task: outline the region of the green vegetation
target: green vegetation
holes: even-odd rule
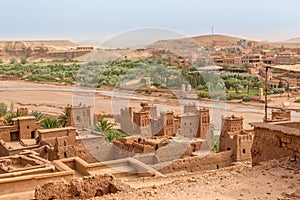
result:
[[[6,115],[7,111],[7,107],[5,103],[0,103],[0,117],[2,117]]]
[[[296,103],[300,103],[300,98],[299,98],[294,101]]]
[[[68,116],[69,118],[68,113],[68,107],[64,107],[62,110],[62,114],[60,114],[58,120],[60,124],[64,127],[66,127],[68,122]]]
[[[25,65],[27,62],[27,61],[26,57],[22,57],[20,61],[21,64]]]
[[[52,128],[57,128],[61,127],[61,126],[56,118],[50,117],[45,117],[41,122],[41,128],[45,129]]]
[[[10,125],[12,125],[13,121],[13,120],[11,119],[16,118],[21,116],[20,113],[16,113],[10,112],[7,114],[6,114],[5,118],[5,122]]]
[[[277,94],[281,94],[285,92],[285,89],[283,88],[274,88],[272,91],[272,93]]]
[[[33,111],[28,115],[33,116],[35,117],[37,122],[42,122],[45,118],[41,112],[35,111]]]
[[[98,132],[101,132],[106,136],[107,140],[111,141],[121,139],[123,137],[129,136],[132,134],[125,133],[115,129],[111,129],[113,128],[112,124],[105,119],[100,119],[97,124],[93,127],[91,128],[94,130]]]
[[[84,87],[91,87],[95,88],[106,87],[120,87],[120,84],[126,82],[144,77],[145,75],[150,77],[153,86],[160,88],[178,89],[183,84],[190,84],[196,91],[200,98],[207,98],[223,100],[238,99],[245,101],[250,101],[253,96],[258,96],[258,88],[263,87],[263,83],[259,81],[257,76],[252,75],[227,73],[221,74],[214,72],[199,72],[196,67],[183,68],[177,68],[169,66],[163,61],[159,59],[131,60],[118,60],[102,63],[95,61],[83,64],[75,63],[68,63],[56,61],[47,63],[30,63],[24,58],[21,63],[11,62],[11,64],[4,64],[0,65],[0,74],[14,76],[24,80],[43,82],[55,82],[71,84],[77,84]],[[136,83],[131,86],[138,87],[144,87],[146,83],[142,80],[140,83]],[[280,93],[285,92],[281,89],[274,89],[272,93]],[[198,65],[201,66],[207,64],[208,61],[200,61]],[[146,93],[150,95],[153,91],[147,89]],[[246,68],[250,66],[246,62],[243,67]],[[60,121],[63,127],[66,122]],[[66,120],[61,118],[60,120]]]
[[[17,61],[16,58],[11,58],[10,60],[10,64],[14,64],[18,62]]]

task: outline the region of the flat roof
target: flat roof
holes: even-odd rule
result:
[[[60,127],[62,128],[57,128],[43,129],[38,129],[38,132],[41,133],[46,133],[59,131],[70,130],[76,130],[76,128],[72,127]]]
[[[300,64],[295,64],[297,65],[282,65],[266,66],[267,67],[268,67],[275,70],[279,70],[289,72],[300,73]]]
[[[207,66],[196,68],[200,71],[211,70],[219,70],[224,68],[219,66],[213,65],[211,66]]]
[[[22,116],[18,117],[12,119],[15,120],[13,119],[17,120],[21,120],[30,119],[35,119],[35,117],[33,116]]]
[[[282,125],[282,124],[286,124],[290,122],[287,121],[286,122],[276,123],[272,123],[258,122],[248,123],[251,125],[255,127],[256,128],[268,129],[268,130],[281,132],[288,135],[300,136],[300,130],[296,128],[293,128]]]

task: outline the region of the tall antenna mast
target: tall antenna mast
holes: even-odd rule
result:
[[[214,32],[214,29],[212,25],[211,29],[211,33],[213,36]]]

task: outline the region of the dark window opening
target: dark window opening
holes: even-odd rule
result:
[[[246,153],[246,149],[244,149],[241,151],[245,154]]]
[[[225,150],[230,151],[232,149],[229,147]]]
[[[219,165],[216,165],[217,169],[219,169]]]
[[[29,126],[27,126],[27,129],[29,129]]]

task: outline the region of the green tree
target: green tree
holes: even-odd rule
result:
[[[10,60],[10,64],[14,64],[18,62],[17,61],[16,58],[11,58]]]
[[[278,88],[283,88],[283,82],[280,80],[278,84]]]
[[[14,110],[14,104],[11,100],[10,107],[10,112],[11,114]]]
[[[5,103],[0,103],[0,117],[2,117],[6,115],[7,111],[7,107]]]
[[[60,126],[60,125],[57,119],[52,117],[45,117],[44,120],[41,121],[41,128],[45,129],[50,128],[59,128]]]
[[[3,62],[1,58],[0,60],[0,64],[3,64]]]
[[[7,114],[5,118],[5,121],[6,123],[11,125],[13,122],[13,120],[11,119],[16,118],[21,116],[20,113],[15,113],[11,112]]]
[[[27,61],[26,57],[22,57],[20,61],[22,65],[23,63],[23,65],[27,63]]]
[[[41,112],[36,111],[32,111],[30,114],[30,116],[34,116],[36,119],[36,121],[41,122],[43,121],[45,117],[44,116]]]
[[[95,124],[95,129],[101,132],[104,132],[105,133],[113,129],[111,128],[113,127],[111,123],[109,122],[107,121],[109,120],[104,119],[100,119],[96,125]]]
[[[68,116],[69,118],[68,113],[68,107],[64,107],[62,110],[62,114],[59,115],[58,121],[61,125],[62,127],[66,127],[68,122]]]
[[[251,68],[252,67],[250,63],[247,62],[243,64],[242,67],[243,68]]]

